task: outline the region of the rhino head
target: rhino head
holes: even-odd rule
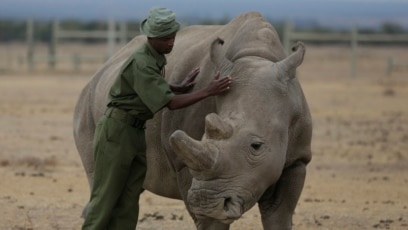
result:
[[[278,181],[287,160],[287,152],[290,126],[295,116],[299,116],[301,104],[296,101],[297,95],[293,95],[289,86],[297,68],[302,62],[305,51],[304,44],[298,43],[295,47],[295,52],[283,60],[275,62],[257,56],[242,57],[232,62],[226,58],[221,51],[222,41],[218,39],[212,44],[211,53],[211,59],[224,75],[230,74],[233,78],[233,84],[230,93],[217,97],[217,112],[206,115],[205,124],[205,132],[201,140],[195,140],[179,129],[170,136],[170,144],[173,150],[187,166],[193,178],[191,187],[188,192],[187,203],[191,212],[195,214],[197,218],[213,218],[228,224],[241,217],[243,213],[253,207],[267,189]]]

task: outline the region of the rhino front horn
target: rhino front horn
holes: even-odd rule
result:
[[[204,144],[200,141],[195,140],[190,137],[184,132],[180,130],[176,130],[170,137],[169,141],[172,148],[175,153],[187,166],[189,168],[196,171],[201,171],[211,169],[217,161],[219,153],[217,148],[213,145],[208,144]]]

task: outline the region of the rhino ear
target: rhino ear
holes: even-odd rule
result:
[[[281,61],[277,63],[279,71],[281,71],[279,74],[283,79],[290,80],[295,77],[296,68],[302,64],[306,50],[304,44],[301,42],[297,42],[292,48],[293,53]]]
[[[222,51],[222,47],[225,41],[220,38],[218,38],[213,41],[211,45],[210,56],[211,61],[215,64],[216,68],[220,70],[223,76],[228,75],[230,70],[231,70],[233,63],[224,56]]]
[[[205,134],[208,139],[217,139],[215,140],[226,139],[230,137],[231,137],[233,130],[231,126],[223,120],[222,121],[221,117],[214,113],[213,113],[206,115],[205,122]]]

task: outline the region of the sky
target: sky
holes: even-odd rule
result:
[[[185,18],[189,17],[218,19],[234,17],[241,13],[251,11],[258,11],[269,19],[278,20],[313,20],[324,26],[333,24],[344,25],[371,26],[386,22],[394,22],[408,28],[408,0],[223,0],[109,0],[0,0],[0,18],[17,18],[24,19],[30,17],[37,19],[72,19],[89,20],[114,18],[116,20],[141,20],[146,16],[149,9],[153,6],[160,6],[167,7],[176,12],[178,18]]]

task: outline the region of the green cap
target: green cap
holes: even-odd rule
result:
[[[166,36],[178,31],[181,25],[176,21],[176,16],[174,12],[169,9],[161,7],[155,7],[150,9],[148,17],[140,23],[140,31],[148,37],[153,37],[153,38]]]

